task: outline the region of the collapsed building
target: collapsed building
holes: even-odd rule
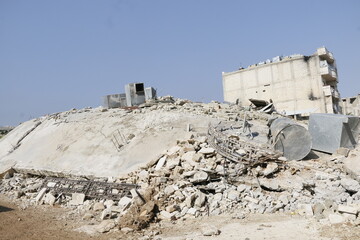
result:
[[[152,87],[145,88],[143,83],[130,83],[126,85],[125,86],[125,93],[107,95],[102,98],[102,106],[105,108],[109,108],[128,107],[137,106],[150,100],[155,99],[156,99],[156,90]]]
[[[343,113],[348,115],[359,116],[360,116],[360,94],[357,95],[357,96],[345,98],[342,98],[341,104],[341,108]]]
[[[310,113],[342,113],[339,105],[340,99],[340,95],[337,88],[338,78],[336,63],[332,53],[328,51],[325,47],[320,47],[313,55],[308,56],[297,54],[284,57],[278,56],[257,64],[251,65],[247,68],[240,68],[238,71],[222,73],[224,101],[232,103],[236,102],[244,107],[252,103],[249,99],[267,101],[274,104],[277,111],[290,116],[309,116]]]

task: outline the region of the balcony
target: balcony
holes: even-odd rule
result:
[[[338,91],[336,90],[335,89],[335,88],[329,85],[325,85],[327,86],[323,86],[323,92],[325,97],[331,96],[337,99],[341,98],[340,97],[340,95]]]
[[[324,79],[328,81],[332,81],[336,80],[337,82],[337,73],[336,68],[326,63],[326,61],[320,61],[320,74]]]
[[[320,58],[327,61],[327,62],[331,64],[332,63],[334,63],[334,58],[332,53],[328,51],[325,47],[322,47],[317,49],[317,53]]]

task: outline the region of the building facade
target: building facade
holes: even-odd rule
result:
[[[247,68],[242,68],[236,71],[222,74],[224,102],[237,103],[243,106],[247,106],[251,104],[250,99],[264,100],[273,103],[276,110],[287,115],[292,115],[307,116],[311,113],[341,113],[339,105],[340,97],[337,87],[338,80],[336,62],[332,53],[328,51],[325,47],[320,47],[312,56],[306,56],[298,54],[284,57],[279,56],[272,59],[252,65]]]

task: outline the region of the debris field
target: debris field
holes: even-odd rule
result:
[[[0,194],[12,199],[22,210],[37,205],[60,206],[69,210],[68,216],[80,219],[82,225],[73,230],[95,236],[105,233],[121,232],[134,239],[166,239],[161,232],[164,222],[174,223],[199,218],[210,218],[216,216],[230,216],[235,219],[245,219],[258,214],[283,214],[311,219],[325,226],[335,224],[348,224],[354,227],[360,225],[360,186],[357,173],[352,164],[360,159],[359,147],[352,150],[340,148],[334,155],[312,151],[304,160],[290,161],[274,148],[267,136],[269,130],[268,121],[274,117],[281,117],[233,105],[214,102],[208,104],[191,102],[186,100],[163,97],[160,101],[147,103],[132,109],[105,109],[101,108],[76,110],[50,115],[24,123],[0,140],[0,156],[1,170]],[[222,230],[212,225],[201,230],[201,236],[222,236]],[[305,126],[307,122],[303,121],[298,123]],[[41,144],[34,147],[33,142]]]

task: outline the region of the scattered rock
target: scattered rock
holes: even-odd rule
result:
[[[339,205],[338,208],[338,212],[342,213],[346,213],[356,215],[358,212],[358,208],[350,206],[343,205]]]
[[[196,172],[191,180],[192,183],[200,183],[205,182],[207,181],[209,177],[207,173],[203,171],[200,171]]]
[[[344,223],[346,221],[344,217],[342,215],[338,214],[329,214],[329,217],[328,217],[331,224],[337,224]]]
[[[56,200],[55,195],[54,197],[51,193],[47,193],[44,198],[44,202],[45,204],[49,204],[49,205],[53,206]]]
[[[201,230],[201,231],[204,237],[205,236],[213,236],[218,235],[220,234],[220,230],[216,227],[213,225],[208,225],[204,227]]]
[[[36,203],[41,203],[41,201],[43,198],[47,190],[47,188],[42,188],[39,192],[35,199]]]
[[[276,172],[277,170],[278,172],[279,167],[278,169],[278,164],[274,163],[275,162],[271,162],[269,163],[268,163],[266,168],[263,172],[264,177],[265,176],[268,176]]]
[[[72,198],[70,202],[69,203],[69,204],[74,206],[81,205],[84,203],[85,195],[86,194],[80,193],[72,193]]]
[[[339,155],[346,157],[348,157],[348,155],[350,151],[350,149],[342,147],[336,150],[336,154]]]
[[[168,157],[164,156],[160,158],[157,163],[155,169],[156,171],[161,169],[165,164],[166,160],[166,158]]]
[[[103,203],[104,202],[96,202],[95,204],[94,202],[93,209],[94,211],[98,211],[106,209],[105,208],[105,207]]]
[[[352,179],[348,179],[344,178],[342,179],[341,180],[341,186],[345,188],[348,191],[352,193],[355,193],[359,191],[360,189],[360,185],[358,181]]]

